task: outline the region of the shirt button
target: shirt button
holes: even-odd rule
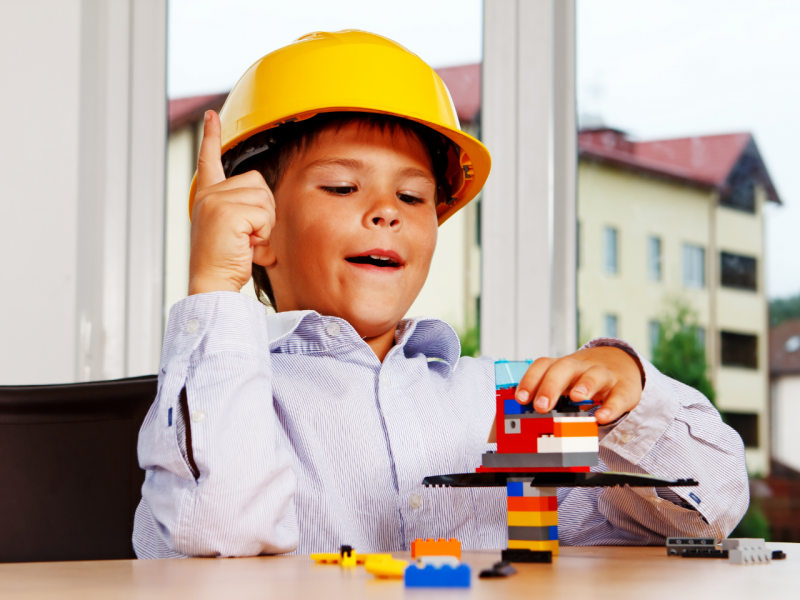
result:
[[[633,435],[629,433],[625,433],[620,436],[620,443],[625,444],[629,442],[633,439]]]
[[[186,327],[186,331],[191,334],[195,333],[198,330],[199,326],[199,322],[197,319],[193,319],[188,322]]]
[[[391,387],[391,379],[389,375],[388,374],[384,374],[381,379],[382,383],[386,388]]]
[[[332,322],[327,325],[326,330],[327,334],[333,337],[338,335],[340,332],[340,328],[339,324],[335,322]]]
[[[193,411],[191,417],[191,419],[195,422],[201,422],[205,420],[207,416],[205,411],[201,409],[196,409],[198,410]]]
[[[412,508],[417,509],[422,506],[422,499],[420,495],[415,493],[410,495],[409,499],[409,503]]]

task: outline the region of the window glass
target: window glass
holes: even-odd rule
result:
[[[651,235],[648,239],[648,274],[651,281],[660,281],[662,277],[662,264],[661,243],[661,239]]]
[[[605,317],[605,336],[609,337],[618,338],[618,318],[616,315],[608,314]]]
[[[741,437],[746,448],[755,448],[759,446],[758,423],[758,413],[726,412],[724,414],[725,422],[735,430]]]
[[[604,245],[605,267],[606,272],[610,274],[616,274],[618,271],[618,232],[616,228],[612,227],[606,227],[604,231]]]
[[[721,362],[722,366],[739,367],[754,369],[758,368],[758,339],[756,335],[731,332],[729,331],[720,331],[721,346]]]
[[[702,288],[705,284],[705,249],[700,246],[689,244],[683,244],[683,280],[684,286],[691,288]]]
[[[648,324],[649,339],[649,343],[651,354],[654,352],[660,341],[660,322],[656,320],[650,320]]]
[[[757,262],[756,258],[728,252],[720,252],[720,273],[721,277],[720,282],[722,286],[757,291]]]

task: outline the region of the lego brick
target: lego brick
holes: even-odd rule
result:
[[[506,400],[515,398],[516,390],[516,385],[512,386],[501,388],[496,389],[496,400]]]
[[[509,400],[503,400],[503,411],[504,415],[513,415],[520,414],[523,412],[523,408],[514,398]]]
[[[519,526],[508,526],[508,540],[546,541],[558,540],[558,526],[529,527]]]
[[[543,488],[533,487],[530,485],[532,478],[526,478],[508,477],[506,485],[508,497],[533,498],[555,498],[557,504],[557,488]]]
[[[772,557],[772,553],[765,548],[761,549],[747,548],[749,549],[735,549],[727,551],[728,552],[729,562],[733,564],[752,564],[767,563],[771,562]]]
[[[572,423],[566,422],[562,419],[558,420],[554,420],[554,429],[553,433],[556,438],[593,437],[598,438],[598,426],[596,421],[590,422],[582,422]]]
[[[729,558],[729,550],[719,550],[715,548],[709,548],[698,547],[694,548],[690,548],[668,549],[668,555],[678,555],[682,557],[695,558]]]
[[[528,497],[513,497],[509,496],[507,499],[507,506],[509,511],[555,511],[558,507],[558,502],[556,494],[550,496]],[[555,492],[556,488],[551,488],[547,491]]]
[[[568,413],[562,414],[558,413],[554,413],[554,423],[558,423],[570,425],[576,425],[582,423],[596,423],[596,418],[593,416],[588,416],[577,413]]]
[[[672,537],[668,537],[666,541],[666,548],[694,548],[698,546],[705,547],[716,547],[716,542],[715,538],[692,538]]]
[[[553,553],[548,550],[544,550],[538,551],[526,549],[515,549],[509,548],[502,551],[501,556],[503,561],[511,563],[552,563],[552,559]]]
[[[597,437],[542,437],[538,439],[537,447],[540,454],[545,453],[599,453],[599,441]]]
[[[533,361],[497,361],[495,364],[495,383],[497,387],[501,386],[514,385],[518,384]]]
[[[417,559],[416,564],[418,567],[423,568],[427,566],[433,566],[437,568],[444,566],[448,566],[455,568],[460,565],[460,561],[457,557],[449,555],[430,555],[426,556],[421,556]]]
[[[310,559],[314,561],[318,564],[328,564],[346,566],[362,565],[371,560],[384,560],[392,558],[392,555],[387,553],[383,554],[359,554],[350,546],[342,546],[339,552],[335,553],[315,553],[310,555]]]
[[[405,569],[408,567],[408,562],[404,560],[393,559],[390,554],[388,559],[370,559],[365,562],[365,570],[369,573],[374,575],[379,578],[392,579],[403,579]]]
[[[533,541],[509,540],[508,545],[509,549],[526,549],[534,551],[550,551],[555,556],[559,554],[559,546],[557,540],[551,541]]]
[[[720,546],[722,550],[728,550],[746,548],[758,548],[764,546],[765,542],[764,538],[730,538],[721,541]]]
[[[521,419],[515,419],[506,417],[503,422],[504,422],[504,433],[509,434],[521,434]]]
[[[465,485],[465,483],[460,483],[454,486],[449,483],[458,478],[465,482],[471,479],[477,481],[486,476],[493,477],[492,473],[503,474],[532,474],[551,473],[555,474],[574,473],[590,473],[590,466],[568,467],[547,467],[543,468],[535,467],[507,467],[499,468],[478,466],[474,473],[458,474],[435,476],[429,476],[423,479],[423,484],[427,486],[434,485],[444,485],[452,487],[485,487],[485,484],[477,485]],[[576,484],[568,483],[567,487],[576,487]],[[562,485],[553,483],[558,487],[565,487]],[[583,484],[579,484],[583,487],[591,487]]]
[[[415,539],[411,544],[411,554],[412,558],[424,556],[453,556],[460,560],[461,556],[461,544],[459,540],[452,538],[448,540],[442,539],[435,540],[430,539]]]
[[[509,528],[517,526],[530,527],[558,526],[558,511],[534,512],[508,511],[508,524]]]
[[[502,578],[507,577],[516,573],[516,569],[507,561],[501,561],[494,564],[492,568],[483,570],[480,572],[479,577],[483,579],[488,578]]]
[[[512,453],[505,454],[497,453],[484,453],[482,459],[482,467],[497,468],[509,471],[516,468],[540,468],[590,466],[595,466],[598,461],[598,451],[593,452],[575,452],[559,453],[551,452],[542,454]]]
[[[468,565],[462,564],[455,568],[448,566],[444,566],[437,568],[433,566],[428,566],[421,568],[415,565],[411,565],[405,569],[404,575],[405,587],[426,588],[426,587],[445,588],[466,588],[470,587],[471,572]]]
[[[772,560],[782,560],[786,559],[786,555],[783,551],[779,550],[776,550],[772,552]]]

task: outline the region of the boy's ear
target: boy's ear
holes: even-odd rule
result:
[[[269,241],[266,241],[263,245],[253,246],[253,258],[252,262],[261,266],[265,267],[273,265],[276,261],[276,257]]]

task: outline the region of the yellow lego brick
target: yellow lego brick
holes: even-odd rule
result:
[[[369,573],[374,575],[379,578],[392,578],[403,579],[405,568],[408,566],[408,562],[404,560],[394,559],[388,554],[389,558],[371,558],[365,562],[365,570]],[[384,555],[374,555],[379,557]]]
[[[350,557],[345,556],[343,561],[341,553],[318,553],[310,555],[310,559],[313,560],[318,564],[327,564],[340,565],[344,567],[357,565],[364,565],[369,560],[373,559],[380,560],[391,559],[392,555],[388,553],[382,554],[358,554],[354,549]]]
[[[554,556],[559,554],[559,545],[557,540],[549,541],[536,541],[514,540],[509,540],[508,545],[508,549],[527,549],[537,551],[546,550],[550,550]]]
[[[531,511],[522,512],[518,511],[508,511],[508,526],[532,526],[537,527],[558,525],[558,515],[557,511],[549,511],[545,512]]]

